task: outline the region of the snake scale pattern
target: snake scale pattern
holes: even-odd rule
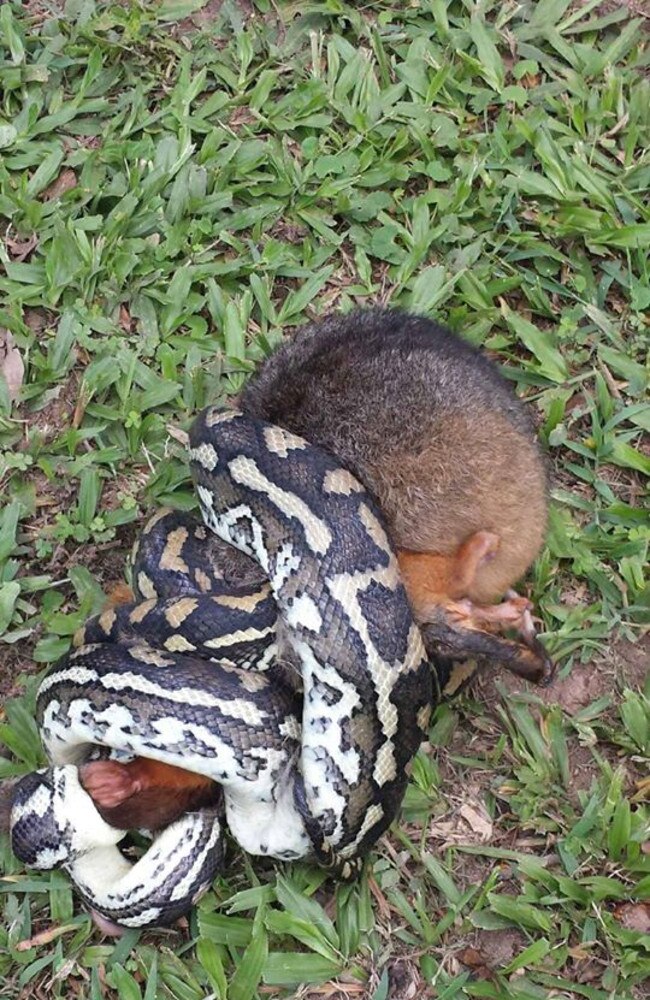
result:
[[[432,674],[378,509],[363,487],[329,455],[285,430],[238,413],[211,408],[199,415],[189,435],[190,465],[205,527],[182,515],[157,515],[144,530],[134,568],[136,604],[119,607],[88,623],[75,650],[49,672],[40,687],[37,710],[43,742],[52,767],[23,779],[14,796],[11,842],[17,855],[34,867],[65,866],[86,902],[106,917],[132,927],[170,922],[207,888],[223,859],[220,811],[206,809],[182,818],[162,833],[133,867],[115,847],[124,835],[104,822],[78,781],[76,766],[99,749],[121,759],[140,754],[211,777],[223,788],[225,820],[235,840],[248,852],[284,859],[311,857],[344,879],[356,874],[366,853],[396,816],[406,787],[408,768],[426,730],[434,700]]]

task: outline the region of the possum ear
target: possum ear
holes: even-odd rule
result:
[[[459,596],[467,594],[473,586],[478,571],[481,566],[492,559],[498,550],[500,543],[499,537],[494,533],[487,531],[478,531],[473,534],[460,545],[453,557],[454,564],[450,581],[450,596]]]

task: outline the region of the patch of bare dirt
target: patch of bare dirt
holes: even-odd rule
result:
[[[474,978],[485,980],[494,979],[496,972],[511,962],[513,958],[525,948],[527,942],[523,933],[514,929],[500,929],[498,930],[478,930],[469,939],[469,943],[455,954],[456,959],[471,972]]]
[[[47,393],[47,402],[37,410],[32,411],[29,415],[29,428],[30,432],[38,431],[45,441],[51,440],[68,428],[77,426],[78,422],[75,418],[80,396],[80,388],[82,373],[75,368],[64,383],[60,383]]]
[[[557,705],[568,715],[573,717],[601,698],[611,697],[613,705],[603,713],[602,719],[617,724],[616,709],[620,691],[624,687],[642,689],[647,677],[650,663],[650,636],[646,635],[636,643],[619,639],[588,664],[575,665],[567,677],[556,679],[548,688],[539,688],[506,671],[496,670],[479,676],[474,683],[473,692],[477,700],[489,707],[496,724],[501,725],[491,707],[502,703],[501,690],[507,696],[532,695],[535,700],[529,707],[533,715],[539,715],[538,702],[547,707]],[[575,802],[579,792],[589,789],[593,779],[601,775],[601,769],[589,746],[572,739],[569,743],[569,797]],[[626,773],[626,784],[632,785],[639,780],[640,774],[628,759],[622,759],[617,748],[606,743],[599,743],[599,754],[610,762],[613,767],[622,767]]]
[[[337,981],[332,981],[313,986],[299,988],[292,1000],[366,1000],[369,995],[367,985],[359,983],[348,983],[344,984]],[[277,988],[270,986],[262,986],[258,988],[261,995],[277,996]],[[424,996],[430,996],[429,992]]]
[[[605,0],[595,9],[597,14],[602,15],[619,9],[624,8],[634,17],[641,17],[646,19],[650,19],[650,0]],[[576,6],[584,6],[588,0],[581,0]]]
[[[630,18],[643,18],[643,29],[650,30],[650,0],[603,0],[588,16],[592,19],[605,16],[617,11],[624,10]],[[576,0],[566,13],[570,13],[586,6],[588,0]]]
[[[250,0],[213,0],[209,0],[204,6],[187,17],[173,25],[174,33],[183,34],[207,28],[214,22],[219,19],[223,8],[228,3],[230,7],[236,10],[244,21],[256,16],[255,8]]]
[[[24,685],[19,678],[28,676],[42,669],[42,665],[34,663],[30,655],[32,646],[26,642],[13,644],[0,643],[0,703],[19,695]]]
[[[516,695],[530,693],[546,706],[559,705],[568,715],[575,715],[590,704],[605,695],[613,692],[614,684],[613,672],[605,668],[599,669],[594,665],[575,665],[567,678],[557,678],[546,688],[537,688],[511,673],[503,672],[496,677],[492,675],[486,682],[488,690],[492,683],[497,683],[508,694]],[[479,697],[483,696],[482,688]]]
[[[20,352],[16,346],[14,339],[10,331],[0,327],[0,375],[4,381],[10,400],[14,401],[18,398],[22,384],[25,370],[24,363]]]
[[[569,774],[569,786],[567,790],[570,798],[575,804],[579,792],[588,790],[591,786],[593,779],[598,777],[601,773],[601,769],[596,761],[590,747],[572,743],[568,748],[569,758],[568,766]]]
[[[86,567],[107,594],[123,579],[126,562],[138,529],[138,524],[121,526],[115,539],[102,544],[89,543],[79,546],[61,546],[54,552],[49,564],[27,565],[25,569],[28,575],[56,571],[56,577],[63,578],[71,567],[79,565]],[[42,633],[36,634],[14,644],[0,643],[0,703],[21,693],[23,686],[22,678],[35,674],[43,669],[43,664],[33,661],[33,649]],[[70,587],[71,603],[63,605],[62,611],[71,611],[74,598]],[[62,493],[55,502],[59,505],[62,501]]]
[[[485,714],[466,718],[455,734],[450,746],[436,749],[435,754],[444,796],[430,821],[426,834],[428,850],[436,856],[450,847],[479,847],[485,844],[495,847],[546,854],[550,847],[544,835],[529,835],[509,822],[507,801],[497,797],[494,812],[489,812],[485,804],[502,782],[497,769],[489,762],[504,726],[496,708],[511,696],[531,694],[535,700],[529,706],[533,715],[539,715],[546,706],[558,705],[571,717],[605,696],[611,696],[615,706],[621,686],[641,687],[646,678],[648,659],[646,640],[637,644],[620,641],[588,665],[577,665],[566,678],[558,679],[548,688],[539,688],[506,671],[495,671],[481,675],[473,682],[472,695],[486,707]],[[565,793],[575,805],[580,792],[588,790],[603,771],[590,746],[573,737],[568,740],[569,762],[569,785]],[[454,880],[461,889],[484,882],[496,865],[502,869],[499,887],[501,892],[508,892],[508,866],[487,857],[458,850],[455,857]],[[622,758],[617,746],[599,742],[598,753],[616,767],[623,767],[627,776],[624,783],[631,788],[640,777],[628,758]],[[475,760],[486,759],[485,769],[473,765],[470,773],[453,757],[471,757]],[[410,859],[397,857],[396,850],[394,860],[403,871]],[[603,712],[603,718],[613,718],[616,708]],[[414,828],[412,835],[416,840],[422,833]]]
[[[636,644],[628,641],[619,641],[610,646],[603,658],[615,672],[624,685],[641,690],[646,682],[650,668],[650,632],[647,632]]]
[[[208,25],[217,19],[223,7],[227,3],[239,10],[246,18],[256,14],[251,0],[209,0],[203,7],[175,25],[177,29],[185,32]],[[60,16],[64,13],[66,0],[23,0],[23,12],[29,17],[40,23]]]
[[[51,0],[51,3],[46,0],[23,0],[23,14],[37,22],[44,22],[55,17],[59,17],[63,11],[65,4],[65,0]]]
[[[514,929],[501,929],[497,930],[477,930],[475,938],[476,946],[485,957],[485,964],[494,969],[507,965],[526,945],[526,939],[523,933]]]
[[[416,963],[405,959],[398,959],[388,965],[389,996],[395,1000],[412,1000],[416,997],[422,995],[422,990],[426,987]]]

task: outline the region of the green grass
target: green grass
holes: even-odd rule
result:
[[[102,604],[102,589],[121,577],[128,547],[148,508],[159,504],[192,505],[182,451],[166,431],[169,422],[185,427],[198,407],[237,392],[259,358],[304,319],[366,302],[388,301],[438,317],[499,357],[505,372],[536,409],[554,469],[554,503],[547,545],[528,582],[563,677],[582,677],[587,691],[578,708],[486,686],[437,712],[429,746],[419,753],[402,820],[372,857],[371,876],[353,887],[333,886],[306,865],[284,870],[231,853],[228,867],[183,930],[103,941],[77,906],[63,874],[25,874],[3,847],[0,996],[179,998],[286,996],[317,997],[568,998],[640,1000],[650,971],[650,936],[640,903],[650,899],[648,784],[650,697],[637,642],[650,620],[644,573],[648,558],[647,354],[650,304],[650,58],[643,21],[568,0],[393,3],[226,1],[197,31],[187,18],[203,0],[107,3],[79,0],[62,3],[0,4],[0,324],[14,336],[4,371],[15,383],[26,366],[18,399],[0,377],[0,684],[11,693],[0,728],[2,778],[32,769],[41,759],[31,708],[37,671],[65,652],[75,628]]]

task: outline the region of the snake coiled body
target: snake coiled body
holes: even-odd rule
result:
[[[28,781],[15,795],[13,849],[34,864],[64,863],[80,883],[85,853],[70,843],[67,857],[53,842],[65,825],[51,803],[55,788],[74,784],[70,770],[96,746],[166,761],[213,778],[223,787],[226,819],[233,836],[248,851],[287,859],[310,855],[347,878],[397,814],[405,790],[408,766],[426,730],[433,701],[431,672],[377,507],[361,485],[328,455],[287,431],[237,413],[209,409],[200,415],[190,433],[190,463],[204,522],[220,539],[251,557],[263,569],[269,588],[231,588],[207,567],[186,574],[171,545],[164,573],[179,578],[182,597],[172,596],[144,571],[138,585],[143,600],[135,607],[109,612],[87,630],[84,644],[50,672],[39,691],[38,709],[43,740],[53,769]],[[82,895],[110,918],[135,925],[160,922],[181,906],[180,895],[162,908],[132,889],[109,903],[84,882]],[[186,865],[176,877],[190,900],[204,887],[219,860],[219,836],[200,836],[182,855]],[[196,819],[202,830],[219,827],[216,815]],[[292,684],[284,663],[297,664],[301,684]],[[97,822],[91,799],[84,806]],[[302,708],[296,698],[296,687],[302,688]]]

